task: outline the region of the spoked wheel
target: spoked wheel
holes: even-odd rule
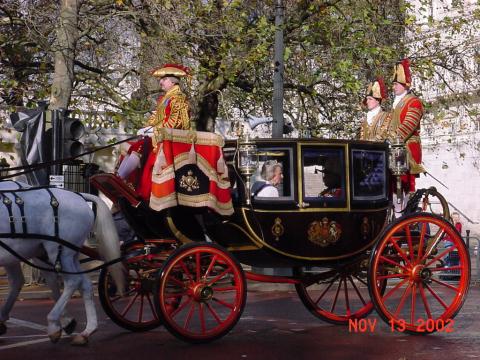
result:
[[[240,265],[231,255],[218,245],[205,243],[191,243],[181,247],[170,256],[163,266],[155,287],[155,303],[157,311],[165,327],[178,338],[193,343],[204,343],[220,338],[229,332],[238,321],[243,311],[246,301],[246,283],[244,274]]]
[[[470,261],[466,247],[461,237],[452,225],[441,217],[425,213],[409,214],[390,225],[384,231],[372,254],[368,276],[369,284],[375,284],[388,278],[389,286],[383,295],[375,286],[369,286],[371,297],[379,314],[393,329],[418,334],[452,330],[452,320],[464,303],[469,288],[470,276]],[[455,257],[455,264],[447,267],[447,261]]]
[[[351,264],[334,269],[316,268],[305,269],[301,268],[295,270],[295,275],[302,277],[302,283],[295,285],[296,290],[303,303],[309,311],[317,317],[330,323],[344,325],[348,324],[350,319],[357,319],[365,317],[373,311],[373,305],[370,299],[367,284],[367,271],[368,259],[363,259]],[[382,281],[381,288],[385,289],[385,281]]]
[[[144,270],[135,264],[128,264],[129,268],[126,281],[125,296],[120,296],[117,288],[109,272],[108,268],[101,270],[99,280],[99,296],[102,307],[111,320],[121,327],[134,332],[139,332],[151,330],[161,325],[161,322],[156,314],[152,292],[154,285],[156,273],[158,269],[148,269]]]

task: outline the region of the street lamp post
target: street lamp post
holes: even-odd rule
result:
[[[284,20],[284,9],[283,0],[276,0],[275,17],[275,22],[276,30],[275,34],[274,57],[273,95],[273,115],[272,138],[282,138],[283,136],[284,121],[283,114],[283,105],[284,89],[283,85],[284,67],[284,62],[283,58],[284,54],[283,24]]]

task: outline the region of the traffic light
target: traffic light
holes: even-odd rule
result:
[[[59,115],[62,138],[61,146],[62,150],[62,158],[66,158],[75,157],[85,152],[84,144],[79,140],[86,134],[85,128],[82,122],[78,119],[70,117],[71,113],[70,111],[62,109],[59,110]]]

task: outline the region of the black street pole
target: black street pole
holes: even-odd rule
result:
[[[283,58],[284,54],[284,40],[283,35],[284,9],[283,0],[276,0],[275,23],[276,30],[275,34],[274,57],[273,95],[273,115],[272,138],[282,138],[284,125],[283,108],[284,89],[283,85],[284,67],[284,62]]]

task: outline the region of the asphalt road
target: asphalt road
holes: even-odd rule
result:
[[[289,291],[250,291],[244,314],[234,329],[224,338],[206,345],[192,345],[181,342],[161,327],[145,333],[131,333],[120,328],[110,321],[99,306],[99,329],[92,337],[88,346],[80,348],[69,345],[70,337],[66,336],[56,344],[51,344],[46,336],[46,315],[53,303],[48,300],[25,300],[17,303],[10,320],[8,333],[0,337],[0,360],[86,359],[113,360],[127,359],[131,360],[150,359],[229,359],[296,359],[389,359],[404,360],[408,359],[441,360],[480,358],[480,286],[472,287],[462,311],[456,316],[453,332],[419,336],[394,332],[374,313],[367,318],[376,325],[374,330],[356,333],[346,327],[331,325],[317,319],[304,308],[293,289]],[[80,322],[79,331],[84,324],[83,306],[79,298],[72,300],[69,310]]]

